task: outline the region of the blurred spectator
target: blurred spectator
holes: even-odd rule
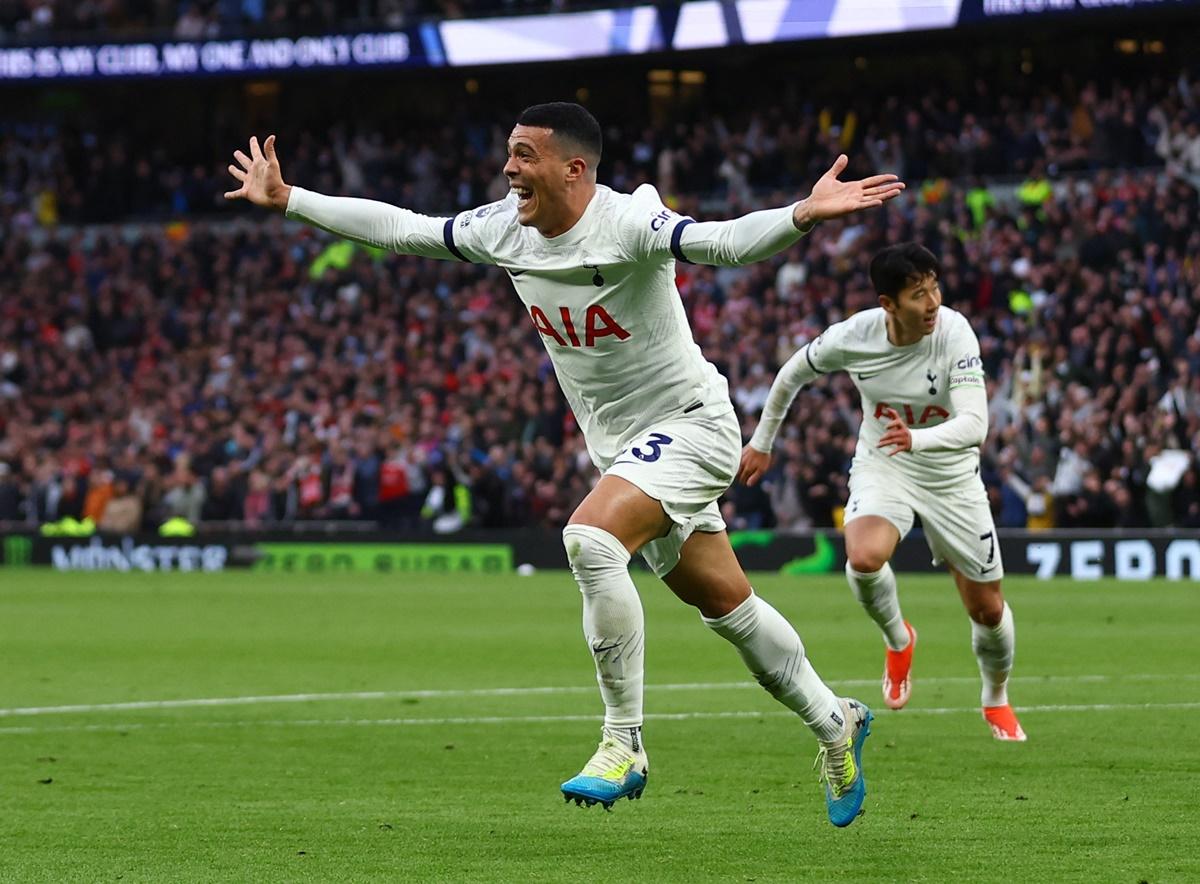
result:
[[[182,518],[194,524],[201,520],[206,494],[204,485],[192,471],[188,457],[180,455],[176,460],[174,469],[165,482],[166,491],[162,498],[164,509],[163,515],[165,519]]]
[[[781,531],[791,531],[802,530],[812,527],[812,521],[805,509],[801,492],[801,476],[799,464],[793,460],[788,460],[777,474],[768,481],[764,480],[764,485],[769,497],[770,510],[774,517],[776,528]]]
[[[106,509],[114,495],[113,473],[109,470],[96,470],[89,476],[88,487],[83,508],[83,518],[90,519],[96,524],[100,524],[103,520]]]
[[[204,501],[201,512],[201,520],[206,521],[222,521],[239,520],[242,516],[239,489],[231,479],[228,466],[214,466],[209,477]]]
[[[246,495],[243,507],[243,518],[249,527],[262,527],[272,521],[271,502],[268,477],[260,471],[255,470],[250,474],[248,491]]]
[[[122,479],[116,479],[113,484],[113,493],[98,524],[99,530],[105,532],[129,534],[138,532],[142,526],[143,508],[141,497]]]
[[[1100,475],[1095,469],[1089,469],[1084,474],[1078,491],[1068,497],[1063,506],[1065,515],[1062,521],[1062,527],[1081,528],[1108,528],[1115,527],[1116,519],[1116,510],[1110,495],[1106,494],[1103,489]]]
[[[1045,474],[1036,476],[1032,486],[1024,481],[1018,473],[1010,468],[1003,472],[1004,478],[1001,497],[1003,506],[998,524],[1002,527],[1017,527],[1032,530],[1048,530],[1055,527],[1056,521],[1054,504],[1055,498],[1050,489],[1050,480]]]
[[[1173,508],[1176,526],[1186,528],[1200,528],[1200,481],[1198,481],[1196,468],[1193,463],[1184,474],[1174,493]]]
[[[12,472],[8,463],[0,462],[0,522],[15,522],[21,518],[22,490],[17,478]]]

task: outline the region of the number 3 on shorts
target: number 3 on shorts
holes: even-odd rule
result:
[[[673,441],[672,437],[659,433],[650,433],[646,445],[649,451],[645,451],[640,447],[632,447],[629,452],[640,460],[650,463],[657,461],[661,455],[661,449]]]

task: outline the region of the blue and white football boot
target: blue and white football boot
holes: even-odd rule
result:
[[[601,803],[607,811],[621,798],[635,800],[641,797],[648,778],[648,758],[639,740],[635,741],[635,750],[605,733],[596,751],[579,774],[562,784],[561,789],[565,801],[574,800],[577,806]]]
[[[861,760],[863,744],[870,733],[870,724],[874,717],[866,706],[853,699],[843,698],[839,702],[848,725],[845,735],[831,743],[822,742],[814,767],[820,767],[820,781],[824,783],[828,815],[834,826],[843,827],[850,825],[860,813],[866,795],[866,785]]]

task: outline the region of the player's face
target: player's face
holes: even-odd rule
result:
[[[526,226],[540,226],[539,222],[555,215],[566,200],[566,179],[569,163],[560,154],[550,129],[518,125],[513,129],[508,142],[508,158],[503,170],[518,198],[518,222]]]
[[[886,302],[884,306],[893,316],[896,324],[906,338],[918,340],[922,337],[933,333],[942,301],[942,295],[936,274],[930,273],[901,290],[894,298],[885,298],[891,305],[891,310]]]

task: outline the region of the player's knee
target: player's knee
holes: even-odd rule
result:
[[[996,592],[977,598],[972,598],[967,604],[967,609],[970,619],[984,627],[993,628],[999,625],[1003,617],[1004,611],[1004,599],[1000,593]]]
[[[872,574],[882,569],[888,563],[888,558],[884,552],[877,550],[856,548],[847,552],[847,567],[860,574]]]
[[[731,613],[743,604],[752,592],[747,580],[740,581],[732,580],[718,581],[687,601],[699,610],[706,619],[715,619],[723,617]]]
[[[563,529],[563,540],[569,565],[577,578],[582,581],[592,576],[609,571],[626,569],[631,555],[616,537],[603,529],[592,526],[579,524],[570,524]]]

